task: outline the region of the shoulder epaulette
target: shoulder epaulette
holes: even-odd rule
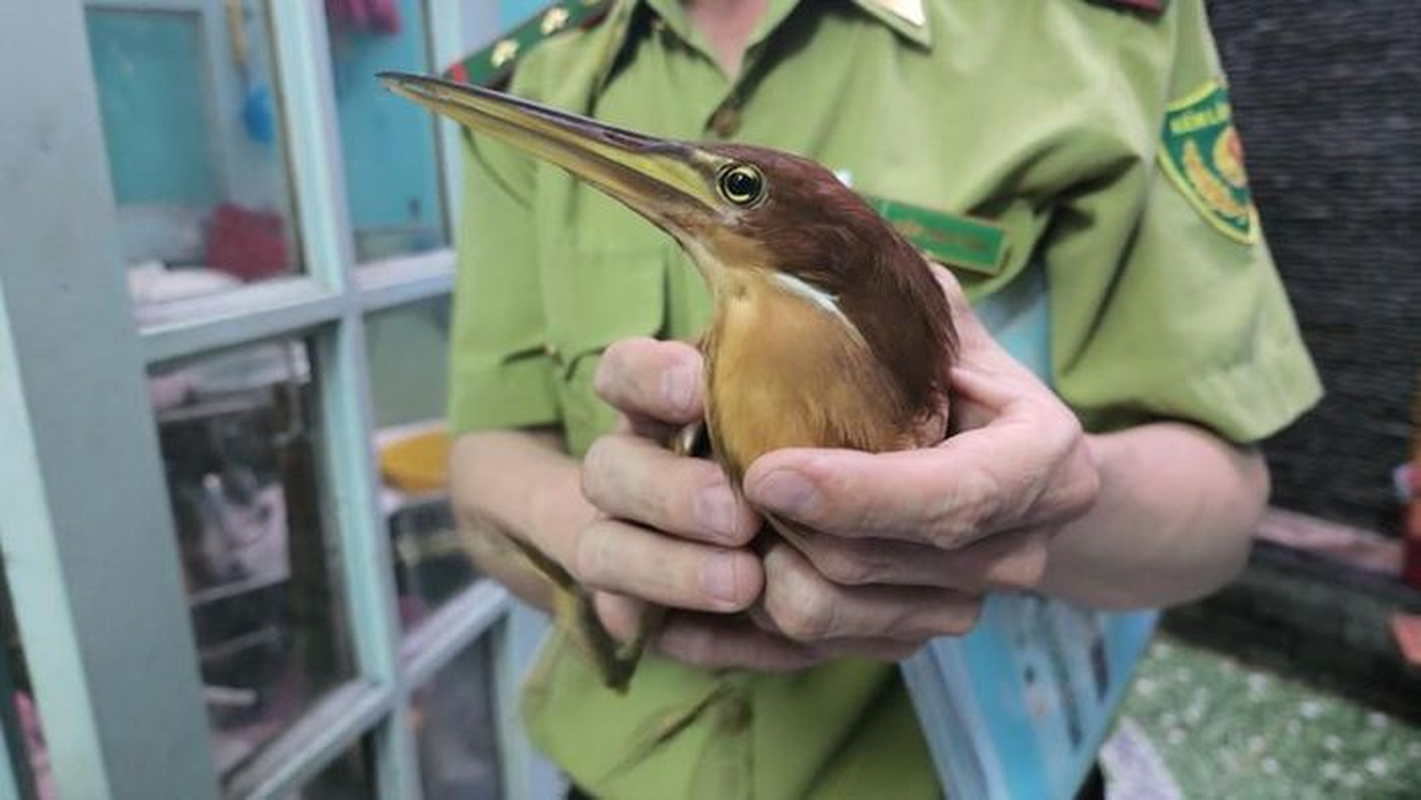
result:
[[[1153,15],[1162,14],[1167,8],[1169,0],[1090,0],[1098,3],[1124,9],[1142,12]]]
[[[548,38],[566,30],[591,28],[603,19],[614,0],[567,0],[552,5],[519,24],[489,45],[471,54],[445,70],[444,77],[456,81],[494,88],[501,88],[506,85],[518,60],[534,47]]]

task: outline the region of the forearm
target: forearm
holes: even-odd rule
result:
[[[1101,476],[1101,489],[1091,509],[1054,536],[1043,591],[1106,609],[1169,605],[1193,599],[1214,590],[1235,575],[1246,561],[1251,538],[1268,498],[1269,480],[1265,462],[1257,452],[1231,445],[1198,428],[1176,423],[1156,423],[1119,432],[1087,437]]]
[[[473,558],[480,568],[526,602],[546,610],[550,603],[550,585],[504,537],[514,537],[533,544],[563,564],[578,530],[594,517],[595,511],[581,495],[579,463],[564,453],[558,435],[553,431],[510,430],[473,433],[460,436],[453,444],[450,460],[451,491],[456,517]]]

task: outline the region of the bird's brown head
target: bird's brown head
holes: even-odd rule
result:
[[[850,323],[883,363],[900,365],[899,384],[914,405],[945,394],[941,355],[953,351],[954,338],[947,304],[919,253],[829,171],[811,160],[764,148],[735,144],[696,144],[648,136],[488,90],[419,75],[383,72],[380,76],[388,88],[470,128],[561,167],[631,208],[679,240],[718,298],[744,284],[747,275],[767,276]],[[903,326],[916,320],[924,329],[905,336]]]

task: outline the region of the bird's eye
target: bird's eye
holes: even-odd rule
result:
[[[723,170],[719,178],[719,188],[722,195],[732,203],[742,206],[752,206],[764,196],[764,180],[758,169],[742,164],[729,167]]]

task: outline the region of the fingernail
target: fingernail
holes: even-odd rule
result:
[[[702,567],[700,578],[702,589],[712,598],[728,605],[733,605],[737,602],[735,557],[728,553],[719,553],[710,557]]]
[[[722,483],[700,489],[695,501],[695,508],[698,519],[707,531],[727,539],[733,538],[736,533],[736,499],[730,488]]]
[[[788,469],[781,469],[772,472],[758,483],[756,494],[761,503],[776,510],[793,515],[806,510],[817,497],[816,487],[801,473]]]
[[[674,409],[688,412],[693,404],[698,381],[700,380],[700,372],[694,365],[683,364],[663,371],[661,378],[661,384],[664,400]]]

